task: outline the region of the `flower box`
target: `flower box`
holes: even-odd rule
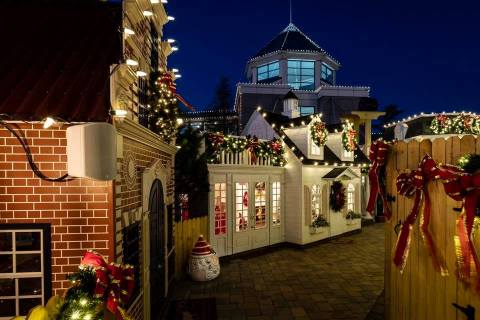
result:
[[[329,227],[318,227],[310,226],[310,234],[317,234],[322,233]]]
[[[355,225],[359,223],[360,223],[361,219],[360,218],[348,219],[347,217],[346,222],[346,224],[349,225]]]

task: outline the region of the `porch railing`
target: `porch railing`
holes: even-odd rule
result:
[[[270,157],[257,157],[253,156],[251,152],[247,150],[245,150],[241,152],[232,152],[222,151],[217,155],[216,164],[233,165],[259,166],[274,166]]]

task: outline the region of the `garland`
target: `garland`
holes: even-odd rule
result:
[[[418,170],[400,174],[397,179],[397,189],[399,194],[409,197],[414,197],[414,205],[402,226],[395,249],[394,262],[402,272],[408,257],[411,231],[420,211],[422,199],[424,203],[424,211],[420,231],[433,262],[434,268],[443,275],[448,275],[448,271],[444,260],[437,249],[428,229],[431,203],[428,191],[428,183],[437,180],[442,182],[446,194],[456,201],[462,201],[462,211],[456,222],[457,232],[454,240],[456,249],[458,270],[458,275],[461,280],[467,281],[475,274],[480,274],[480,262],[473,243],[473,230],[475,217],[480,203],[480,155],[469,155],[459,158],[460,167],[449,165],[438,165],[430,156],[426,155],[419,164]],[[480,289],[480,282],[477,282],[477,289]],[[473,265],[475,271],[471,271]]]
[[[469,114],[463,113],[453,118],[451,118],[444,114],[440,114],[434,117],[430,125],[430,128],[434,134],[480,134],[480,116],[476,116]]]
[[[317,116],[313,123],[310,127],[310,131],[313,142],[319,147],[323,147],[326,143],[328,135],[328,131],[324,122]]]
[[[353,129],[353,124],[348,121],[345,122],[347,123],[343,124],[342,137],[342,144],[345,151],[352,152],[356,150],[356,146],[358,142],[358,137],[357,133],[358,132]]]
[[[330,207],[333,211],[338,212],[342,210],[345,205],[346,199],[345,192],[345,188],[341,182],[339,181],[334,181],[331,187],[330,198]]]
[[[229,152],[236,153],[248,150],[250,153],[252,162],[256,162],[258,158],[263,157],[270,158],[272,165],[277,166],[282,166],[286,164],[286,162],[283,156],[284,152],[284,148],[280,140],[275,138],[269,141],[261,141],[255,136],[248,136],[245,138],[234,137],[222,134],[223,133],[207,133],[207,140],[209,143],[207,146],[207,154],[209,163],[218,163],[218,157],[223,152]]]

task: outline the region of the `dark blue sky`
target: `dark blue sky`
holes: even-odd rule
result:
[[[480,111],[480,5],[470,1],[424,1],[346,0],[330,1],[308,0],[293,0],[293,22],[305,33],[343,64],[338,74],[337,85],[371,85],[371,95],[379,100],[380,106],[392,103],[398,104],[407,114],[425,111],[462,110]],[[231,79],[233,85],[244,79],[246,61],[284,28],[288,23],[288,0],[244,0],[240,1],[218,0],[168,0],[167,11],[177,19],[166,27],[165,34],[178,40],[180,50],[170,56],[169,65],[180,69],[182,76],[178,81],[179,91],[195,106],[202,109],[212,101],[214,90],[220,76],[225,75]]]

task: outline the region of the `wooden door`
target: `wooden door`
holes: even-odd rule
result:
[[[150,304],[152,319],[153,319],[162,305],[165,301],[166,282],[165,267],[165,248],[164,215],[164,205],[163,188],[161,183],[159,180],[155,180],[152,185],[149,201],[150,219],[150,293]]]

